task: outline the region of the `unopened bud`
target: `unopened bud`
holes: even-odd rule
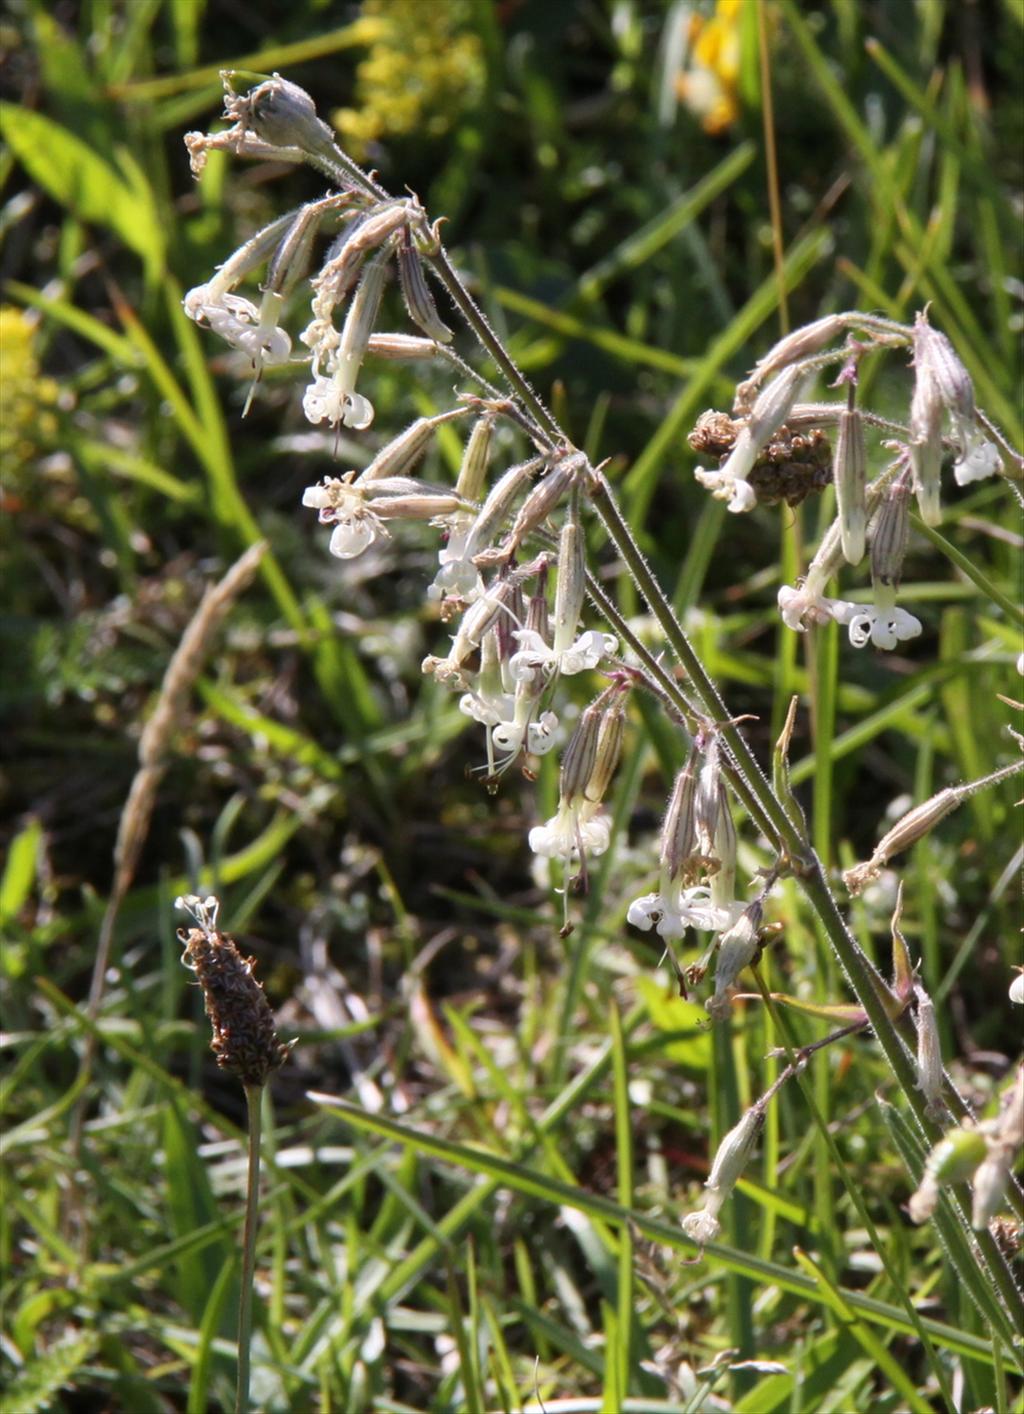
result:
[[[864,556],[867,518],[866,509],[866,451],[863,424],[860,412],[853,405],[853,387],[849,391],[849,406],[840,415],[835,455],[834,474],[843,554],[848,563],[857,565]]]
[[[464,450],[456,482],[456,491],[466,502],[479,502],[482,498],[487,474],[495,420],[492,414],[485,414],[474,422]]]
[[[542,458],[534,458],[508,469],[492,488],[471,527],[466,541],[465,558],[470,559],[488,547],[502,526],[523,486],[543,463]]]
[[[710,877],[711,903],[719,907],[725,907],[734,903],[737,863],[737,835],[724,785],[719,784],[720,799],[716,832],[714,840],[714,856],[719,866]]]
[[[940,1115],[944,1109],[942,1100],[943,1070],[940,1041],[933,1002],[923,988],[916,986],[915,991],[917,1003],[915,1017],[917,1036],[917,1083],[926,1101],[929,1112],[934,1117]]]
[[[929,1154],[920,1186],[910,1198],[908,1208],[912,1221],[919,1224],[931,1216],[937,1204],[939,1192],[942,1187],[960,1182],[971,1177],[986,1157],[988,1150],[985,1138],[977,1129],[958,1128],[947,1134]]]
[[[972,422],[975,415],[974,389],[971,377],[947,336],[932,328],[924,311],[916,316],[913,339],[915,367],[918,377],[931,382],[937,396],[954,417]]]
[[[876,878],[889,859],[902,852],[926,834],[960,803],[961,795],[956,788],[946,788],[902,816],[877,844],[870,859],[844,872],[844,881],[851,895],[859,894],[867,883]]]
[[[313,154],[325,154],[335,151],[335,142],[330,128],[318,117],[313,98],[301,87],[274,74],[270,79],[258,85],[241,97],[232,93],[226,97],[227,115],[241,122],[265,142],[277,147],[296,147]]]
[[[972,1227],[977,1231],[984,1231],[1003,1205],[1009,1178],[1012,1160],[1010,1151],[998,1146],[993,1148],[975,1172],[973,1179]]]
[[[413,246],[407,230],[405,238],[398,248],[398,262],[399,278],[405,305],[412,320],[431,338],[440,343],[449,343],[452,338],[452,331],[440,318],[433,295],[427,282],[418,253]]]
[[[576,458],[565,458],[549,470],[532,488],[521,506],[504,547],[510,553],[514,552],[529,535],[543,523],[560,502],[576,476],[580,463]]]
[[[790,364],[797,363],[816,354],[839,337],[845,329],[847,321],[843,314],[830,314],[795,330],[781,339],[757,363],[751,378],[737,389],[738,399],[742,402],[744,395],[749,396],[750,391],[767,377]]]

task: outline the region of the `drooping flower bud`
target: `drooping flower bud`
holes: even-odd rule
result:
[[[571,499],[559,541],[553,625],[553,650],[556,655],[564,653],[574,642],[584,603],[586,582],[584,533],[579,519],[578,498],[575,493]]]
[[[750,1108],[735,1127],[727,1133],[720,1144],[705,1186],[706,1194],[704,1210],[687,1215],[681,1225],[686,1235],[701,1246],[716,1239],[722,1229],[717,1217],[745,1169],[764,1124],[765,1116],[764,1105],[759,1102]]]
[[[314,155],[328,155],[334,152],[336,145],[330,128],[317,116],[315,104],[310,95],[299,86],[275,74],[269,79],[259,84],[242,97],[230,92],[225,101],[226,115],[240,122],[264,141],[276,147],[296,147]]]
[[[728,1016],[732,1006],[730,991],[740,973],[757,957],[760,945],[760,926],[764,907],[760,900],[755,900],[719,939],[714,994],[706,1003],[706,1008],[712,1019],[721,1020]]]

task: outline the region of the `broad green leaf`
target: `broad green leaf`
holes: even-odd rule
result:
[[[31,178],[51,197],[84,221],[101,225],[113,231],[125,245],[143,258],[151,275],[159,272],[164,262],[163,228],[148,186],[133,159],[125,158],[125,172],[119,173],[80,138],[46,116],[11,104],[0,104],[0,131]]]

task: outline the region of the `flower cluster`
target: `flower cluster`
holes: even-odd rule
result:
[[[931,526],[941,521],[941,473],[945,452],[953,453],[953,477],[960,486],[1005,470],[990,424],[977,411],[972,380],[949,340],[931,326],[923,311],[912,326],[857,313],[827,315],[780,340],[738,388],[733,416],[709,411],[699,421],[689,441],[695,451],[719,455],[718,467],[696,469],[695,478],[737,514],[784,498],[791,506],[834,480],[838,515],[801,583],[779,589],[778,602],[784,624],[798,632],[834,620],[847,627],[851,645],[889,650],[921,633],[920,620],[895,603],[909,529],[909,498],[914,495],[922,521]],[[913,351],[914,387],[906,424],[889,421],[859,407],[857,400],[858,365],[865,356],[897,347]],[[871,549],[872,606],[824,596],[827,584],[844,564],[857,565]],[[833,386],[846,389],[842,402],[802,403],[803,392],[815,374],[833,364],[842,365]],[[866,430],[882,433],[890,464],[869,483]],[[836,429],[831,476],[822,469],[826,428]]]

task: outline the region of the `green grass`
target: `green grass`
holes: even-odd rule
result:
[[[185,319],[179,299],[260,224],[321,192],[312,174],[214,160],[193,183],[180,138],[219,111],[218,69],[278,70],[311,90],[325,116],[352,103],[354,71],[372,37],[356,6],[275,5],[250,20],[215,2],[82,3],[72,30],[33,0],[19,11],[2,130],[4,291],[3,414],[4,861],[0,873],[4,1018],[2,1267],[5,1409],[231,1409],[245,1146],[243,1092],[214,1068],[200,995],[178,958],[176,894],[217,892],[224,926],[252,953],[293,1054],[264,1097],[264,1173],[252,1355],[254,1407],[278,1411],[813,1411],[950,1409],[1024,1409],[1012,1326],[965,1236],[956,1198],[920,1228],[902,1211],[925,1158],[920,1135],[869,1034],[824,1049],[773,1100],[760,1147],[703,1258],[683,1233],[719,1141],[786,1064],[774,1049],[820,1039],[827,1023],[749,1000],[711,1033],[701,999],[682,1000],[653,939],[625,925],[628,901],[654,885],[657,821],[686,744],[655,703],[637,701],[613,793],[614,839],[560,938],[561,898],[532,875],[524,833],[556,808],[557,760],[545,757],[536,786],[511,773],[494,799],[478,783],[483,741],[419,664],[448,634],[425,597],[434,544],[404,525],[369,561],[333,562],[299,497],[338,463],[301,417],[299,379],[270,369],[251,410],[217,340]],[[809,639],[779,632],[775,592],[805,566],[829,517],[816,504],[730,517],[694,483],[686,434],[773,343],[784,298],[792,325],[850,307],[908,320],[925,302],[970,369],[980,402],[1016,446],[1022,441],[1019,356],[1020,4],[872,3],[768,4],[784,266],[773,268],[753,3],[746,6],[737,122],[714,138],[685,107],[666,115],[668,6],[465,2],[486,79],[479,104],[397,137],[388,86],[380,90],[381,141],[368,158],[390,190],[416,189],[490,317],[538,391],[608,474],[667,594],[766,769],[792,693],[799,697],[789,776],[858,942],[888,976],[894,876],[849,902],[838,878],[910,803],[1013,760],[1021,626],[1021,511],[1005,482],[957,492],[937,533],[915,522],[902,595],[926,629],[898,655],[856,653],[836,629]],[[1012,781],[972,798],[894,865],[904,883],[903,931],[937,1009],[947,1067],[976,1111],[988,1113],[1021,1045],[1006,991],[1019,953],[1019,791]],[[142,855],[114,929],[114,969],[95,1025],[85,1005],[141,728],[205,584],[261,537],[271,544],[257,580],[235,604],[178,723]],[[804,895],[787,879],[767,904],[766,987],[818,1004],[853,1002]],[[377,362],[370,374],[377,418],[371,437],[341,442],[342,466],[362,464],[380,436],[451,402],[452,371]],[[899,417],[911,390],[899,356],[862,378],[864,400]],[[771,862],[748,821],[738,817],[743,874]],[[631,582],[611,572],[601,583],[627,617],[643,611]],[[446,481],[459,448],[449,438],[425,472]],[[80,1102],[86,1123],[77,1166],[68,1143]],[[97,1058],[84,1092],[78,1065],[91,1034]],[[31,315],[34,364],[11,331]],[[843,597],[867,594],[862,570],[844,577]]]

